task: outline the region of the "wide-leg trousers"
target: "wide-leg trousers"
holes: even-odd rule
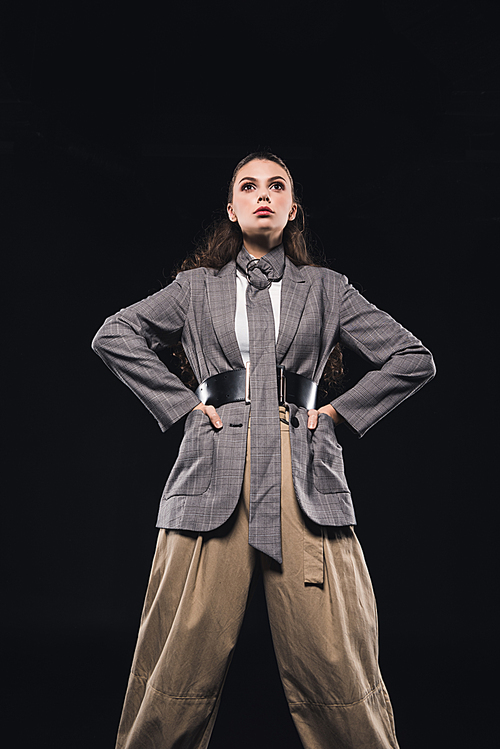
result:
[[[251,580],[257,566],[261,567],[274,648],[289,708],[305,749],[398,749],[391,706],[379,669],[376,603],[361,547],[351,527],[323,528],[309,521],[299,508],[292,483],[289,434],[286,414],[282,411],[282,566],[248,545],[250,439],[242,494],[236,510],[226,524],[214,531],[201,533],[160,530],[143,611],[136,649],[118,733],[116,749],[205,749],[209,744],[225,679],[247,606]]]

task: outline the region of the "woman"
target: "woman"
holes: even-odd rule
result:
[[[159,536],[118,736],[119,749],[208,747],[224,681],[245,612],[252,575],[258,569],[263,579],[274,646],[290,711],[306,749],[397,747],[391,706],[378,667],[376,610],[370,579],[353,528],[355,517],[336,434],[337,425],[344,421],[359,437],[435,374],[432,357],[422,344],[389,316],[368,303],[339,273],[311,264],[303,236],[303,215],[288,167],[270,153],[251,154],[237,165],[229,187],[227,215],[206,244],[167,288],[107,319],[92,346],[119,378],[135,392],[165,430],[186,415],[183,443],[161,499],[158,521]],[[353,387],[317,410],[315,390],[325,368],[331,370],[339,342],[363,356],[374,367]],[[193,392],[161,362],[156,352],[179,340],[200,386]]]

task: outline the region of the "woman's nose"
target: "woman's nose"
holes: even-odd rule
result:
[[[258,199],[258,201],[265,200],[266,202],[270,202],[270,199],[268,194],[266,193],[261,193],[261,194]]]

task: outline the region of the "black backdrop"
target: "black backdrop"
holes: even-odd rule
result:
[[[317,247],[371,300],[415,333],[434,352],[439,376],[359,441],[344,429],[341,437],[363,545],[379,603],[382,670],[393,701],[402,748],[483,746],[490,744],[494,703],[489,681],[495,655],[496,504],[494,387],[498,356],[494,344],[499,205],[498,17],[493,2],[384,2],[317,5],[190,5],[185,9],[142,6],[131,10],[106,0],[73,6],[63,2],[6,4],[2,34],[3,61],[0,136],[1,241],[4,264],[4,382],[6,475],[3,519],[4,661],[10,722],[17,735],[15,746],[105,748],[113,745],[156,536],[155,521],[159,496],[180,438],[180,427],[162,435],[153,419],[90,351],[91,338],[106,316],[162,287],[203,228],[224,205],[227,182],[235,163],[249,151],[268,147],[287,160],[301,192]],[[261,590],[256,592],[231,669],[211,747],[299,747],[277,676]],[[347,355],[347,385],[363,373],[362,365]]]

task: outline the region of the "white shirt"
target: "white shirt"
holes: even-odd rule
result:
[[[246,293],[249,281],[246,276],[237,267],[236,282],[236,301],[235,330],[236,336],[244,364],[249,361],[249,337],[248,322],[246,304]],[[277,340],[279,329],[282,279],[271,283],[269,290],[275,325],[275,340]]]

